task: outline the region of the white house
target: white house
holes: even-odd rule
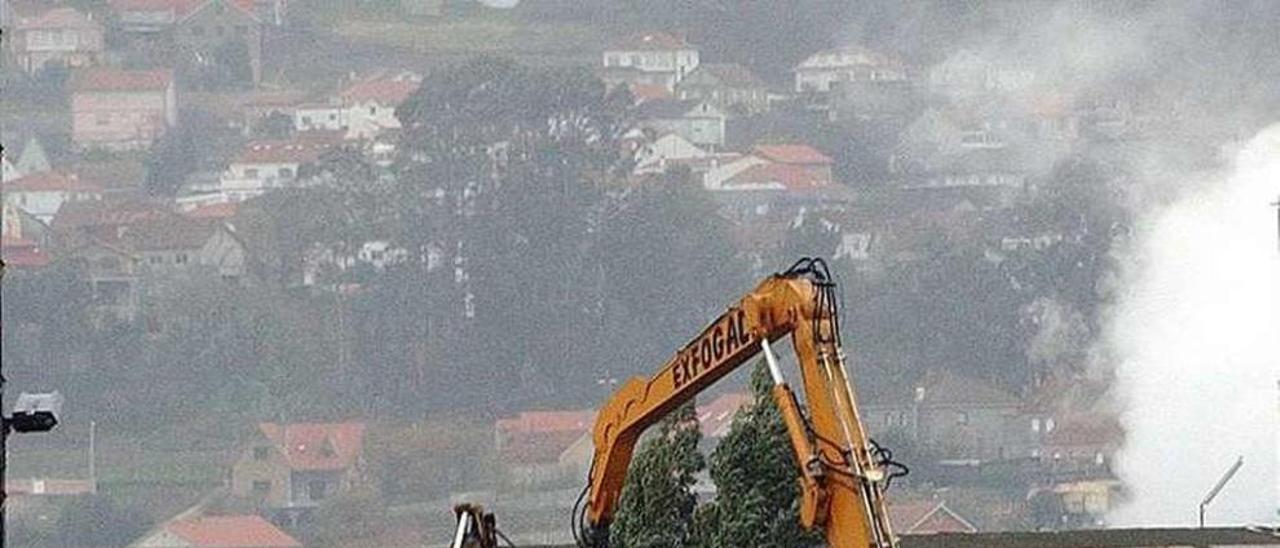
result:
[[[348,127],[345,109],[342,104],[336,101],[324,103],[308,103],[297,105],[293,112],[294,129],[298,131],[345,131]]]
[[[604,81],[611,84],[638,84],[661,85],[672,92],[676,84],[699,67],[699,51],[679,37],[663,32],[651,32],[628,36],[610,45],[603,53],[602,57]]]
[[[725,141],[726,114],[707,102],[695,100],[682,101],[676,100],[655,100],[643,103],[636,108],[635,114],[640,126],[658,133],[674,133],[696,146],[722,146]]]
[[[254,141],[247,144],[229,165],[220,178],[220,190],[229,201],[239,201],[258,196],[272,189],[296,186],[298,182],[298,171],[301,166],[317,161],[325,152],[334,148],[340,142],[331,135],[321,137],[299,138],[288,140],[272,140]]]
[[[398,106],[418,89],[422,81],[421,76],[407,71],[389,75],[379,75],[352,83],[340,93],[340,99],[344,112],[348,139],[372,139],[388,129],[397,129],[401,127],[395,111]]]
[[[899,60],[890,56],[855,47],[847,47],[822,51],[812,55],[795,68],[795,91],[799,93],[806,92],[830,92],[833,86],[841,82],[891,82],[907,80],[908,74],[905,65]]]
[[[82,181],[74,174],[67,174],[55,171],[44,171],[26,175],[4,183],[3,187],[4,201],[15,205],[45,223],[49,223],[64,203],[94,200],[100,200],[102,196],[102,189],[96,185]]]
[[[710,153],[694,144],[687,139],[675,133],[668,133],[640,146],[635,155],[636,164],[635,174],[664,172],[671,162],[692,160],[709,157]]]

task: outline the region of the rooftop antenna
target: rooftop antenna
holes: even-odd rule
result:
[[[1205,512],[1206,508],[1216,497],[1225,486],[1234,476],[1243,465],[1243,456],[1239,456],[1232,466],[1228,469],[1209,493],[1205,497],[1199,506],[1199,528],[1203,529],[1205,521]]]

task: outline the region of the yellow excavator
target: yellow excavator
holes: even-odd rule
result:
[[[824,260],[805,258],[784,272],[768,277],[685,345],[651,378],[632,378],[619,388],[598,412],[593,432],[594,453],[587,484],[574,507],[572,528],[577,545],[584,548],[608,548],[609,526],[615,517],[635,445],[645,430],[743,364],[762,353],[773,380],[772,395],[787,428],[789,440],[799,466],[800,522],[805,529],[822,531],[828,548],[893,548],[897,546],[888,517],[884,492],[892,478],[906,474],[906,467],[891,460],[891,454],[870,442],[860,419],[841,343],[838,300],[835,283]],[[802,407],[786,380],[770,345],[790,335],[802,379],[806,408]],[[492,548],[497,540],[484,535],[485,526],[492,529],[493,517],[482,512],[459,512],[459,540],[465,524],[476,524],[479,544],[454,544],[454,548]]]
[[[652,378],[630,378],[600,410],[593,430],[594,454],[586,488],[575,510],[574,534],[579,546],[596,548],[608,545],[608,528],[614,517],[636,443],[646,429],[744,363],[763,352],[774,383],[772,396],[781,413],[798,464],[801,501],[799,520],[804,528],[822,530],[829,548],[890,548],[896,546],[887,513],[884,491],[889,480],[907,471],[869,441],[859,415],[842,350],[836,285],[824,260],[805,258],[784,272],[768,277],[676,353]],[[770,344],[790,335],[806,394],[807,416],[783,376]]]

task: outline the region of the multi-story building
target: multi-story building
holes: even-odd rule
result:
[[[767,86],[750,69],[738,64],[715,64],[707,63],[700,66],[675,86],[675,96],[682,100],[699,100],[706,101],[727,113],[746,115],[762,112],[768,109],[769,101]]]
[[[240,201],[261,195],[273,189],[297,186],[300,182],[299,170],[302,166],[316,162],[324,153],[341,144],[341,133],[314,132],[310,135],[287,140],[261,140],[248,143],[232,161],[220,177],[220,189],[224,199],[228,201]]]
[[[280,520],[294,520],[316,507],[322,502],[348,489],[362,481],[365,424],[357,422],[334,423],[260,424],[253,440],[244,447],[232,470],[231,492],[236,496],[254,502]]]
[[[674,90],[676,84],[694,71],[699,65],[699,51],[679,37],[664,32],[652,32],[629,36],[609,46],[603,53],[603,79],[611,85],[626,84],[637,84],[660,85],[669,90]]]
[[[3,7],[8,31],[5,42],[5,49],[13,65],[28,73],[33,74],[51,64],[74,68],[86,67],[100,63],[104,50],[104,32],[103,25],[71,7],[29,2],[4,2]]]
[[[905,65],[899,60],[887,55],[855,47],[847,47],[818,52],[812,55],[795,68],[795,92],[800,93],[811,92],[826,93],[845,82],[883,82],[904,81],[909,78]]]
[[[117,150],[145,149],[177,124],[177,99],[172,71],[166,69],[152,70],[127,70],[105,67],[96,67],[75,72],[70,80],[71,99],[72,141],[78,147]]]

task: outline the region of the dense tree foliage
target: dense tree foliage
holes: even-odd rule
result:
[[[799,489],[796,480],[797,466],[781,415],[771,395],[772,381],[764,367],[758,365],[752,374],[751,385],[753,400],[751,404],[738,412],[729,432],[712,453],[709,466],[711,478],[717,487],[717,496],[713,502],[699,508],[696,524],[698,545],[707,548],[754,546],[779,548],[813,546],[816,538],[800,530],[798,517],[799,503]]]
[[[145,532],[152,522],[150,518],[131,508],[122,505],[114,499],[105,495],[94,494],[76,497],[63,508],[58,515],[55,531],[56,541],[60,546],[79,546],[122,547],[137,540]]]
[[[697,501],[692,489],[696,480],[694,475],[705,468],[704,458],[698,451],[700,436],[695,406],[689,402],[664,419],[651,437],[643,441],[630,467],[615,521],[610,530],[610,545],[622,548],[673,548],[689,546],[695,533],[692,528]]]

